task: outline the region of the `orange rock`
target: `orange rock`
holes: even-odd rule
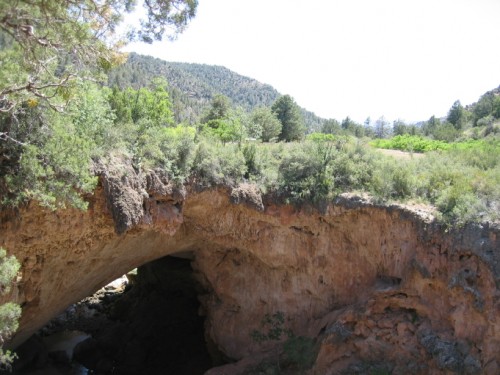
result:
[[[320,343],[321,362],[331,367],[321,367],[326,373],[349,366],[356,361],[387,361],[403,368],[417,362],[428,366],[419,373],[447,373],[438,367],[432,351],[423,347],[423,326],[444,340],[470,340],[471,347],[488,348],[488,373],[498,373],[500,333],[500,317],[495,306],[499,276],[493,262],[500,252],[499,228],[473,227],[445,232],[440,226],[406,208],[397,206],[385,207],[351,197],[341,197],[322,214],[313,209],[301,210],[289,206],[267,205],[263,211],[243,201],[240,205],[231,203],[230,190],[222,188],[181,194],[161,178],[134,176],[129,170],[128,189],[113,185],[113,202],[121,207],[110,205],[110,188],[100,187],[90,199],[87,212],[69,209],[52,212],[32,203],[18,212],[0,212],[0,244],[22,261],[22,281],[9,298],[23,304],[23,314],[14,343],[20,343],[69,305],[87,296],[114,279],[132,269],[163,256],[175,254],[191,254],[193,267],[207,291],[202,301],[206,319],[206,335],[229,357],[238,361],[261,350],[249,333],[259,327],[264,315],[282,311],[287,324],[296,334],[339,339],[335,344]],[[337,320],[343,325],[342,336],[326,332]],[[470,276],[456,277],[466,266],[476,273],[475,279]],[[393,280],[381,291],[376,287],[379,280]]]

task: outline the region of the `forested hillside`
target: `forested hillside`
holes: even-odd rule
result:
[[[211,65],[186,63],[170,62],[148,56],[131,53],[126,62],[110,72],[108,84],[112,87],[116,85],[122,89],[129,87],[137,89],[144,87],[151,87],[153,79],[160,77],[165,78],[168,83],[168,88],[174,111],[176,121],[192,124],[198,121],[203,113],[208,107],[214,96],[220,94],[229,98],[233,106],[242,108],[249,111],[261,106],[270,107],[281,94],[270,85],[261,83],[254,79],[240,75],[224,67]],[[301,108],[307,130],[310,132],[318,130],[324,121],[315,114]]]

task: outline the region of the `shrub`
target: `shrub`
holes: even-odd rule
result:
[[[300,371],[304,371],[310,369],[314,365],[319,349],[314,339],[302,336],[292,336],[284,343],[284,354],[283,365],[284,367],[296,369]]]
[[[405,134],[396,136],[390,139],[378,139],[371,142],[371,145],[377,148],[389,149],[393,149],[405,151],[416,152],[425,152],[437,150],[445,150],[449,148],[449,144],[443,141],[438,140],[434,140],[414,135]]]
[[[31,144],[24,146],[22,155],[20,159],[18,173],[6,176],[6,181],[14,197],[11,203],[16,204],[29,199],[35,199],[42,205],[53,209],[70,205],[82,209],[86,208],[87,204],[81,196],[82,193],[89,193],[93,191],[98,180],[91,172],[91,157],[95,144],[92,140],[85,136],[80,135],[73,125],[64,121],[68,119],[57,114],[52,117],[50,125],[40,135],[40,144]]]
[[[333,180],[330,166],[329,166],[333,153],[333,146],[331,143],[317,142],[304,142],[291,149],[289,154],[284,157],[279,166],[279,191],[287,200],[293,203],[302,203],[307,201],[315,203],[327,199],[333,185]]]
[[[262,143],[260,144],[254,144],[256,149],[253,170],[248,170],[248,179],[253,182],[259,184],[262,191],[275,191],[278,189],[279,171],[279,166],[282,160],[288,152],[290,144],[278,143]]]
[[[110,150],[116,147],[115,143],[117,143],[122,136],[113,131],[115,127],[114,123],[115,115],[112,110],[108,101],[108,97],[109,93],[105,90],[99,89],[96,84],[85,83],[67,109],[71,121],[78,136],[84,138],[92,140],[93,145],[92,150],[92,156],[101,156]]]
[[[197,182],[204,186],[213,186],[222,184],[231,185],[241,181],[246,171],[245,159],[242,152],[236,144],[229,144],[223,145],[216,143],[210,142],[203,138],[197,146],[194,158],[192,171]]]
[[[245,177],[245,178],[249,179],[250,175],[255,175],[258,171],[257,172],[256,159],[256,148],[255,144],[251,143],[252,144],[246,144],[243,148],[243,155],[245,159],[246,170]]]
[[[367,188],[372,178],[373,166],[374,162],[379,156],[369,151],[366,147],[359,143],[355,145],[348,143],[336,150],[332,158],[331,165],[331,171],[334,181],[333,186],[334,192],[338,194],[344,192],[356,190],[363,190]]]
[[[469,186],[465,184],[456,184],[450,186],[442,191],[440,193],[435,201],[436,206],[442,214],[446,222],[448,222],[460,225],[479,218],[486,210],[486,208],[481,200],[477,197]]]
[[[181,183],[189,176],[195,147],[194,137],[196,132],[194,128],[182,126],[172,127],[159,127],[144,125],[144,132],[138,136],[134,150],[133,150],[135,162],[138,167],[149,168],[160,168],[167,173],[169,177]]]
[[[335,140],[335,136],[332,134],[319,133],[315,132],[308,135],[307,135],[306,139],[312,141],[330,141],[330,142]]]
[[[0,368],[10,370],[12,361],[15,359],[16,355],[9,351],[3,351],[3,346],[6,340],[7,340],[14,334],[18,327],[18,321],[21,315],[21,309],[19,305],[11,302],[9,302],[0,306]],[[14,281],[20,268],[20,264],[14,256],[7,256],[6,251],[0,247],[0,294],[4,295],[10,291],[11,285]]]

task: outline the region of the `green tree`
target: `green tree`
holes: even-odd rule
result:
[[[138,124],[143,120],[147,120],[156,126],[169,126],[173,125],[173,116],[168,92],[166,88],[167,85],[165,79],[158,79],[154,81],[151,89],[147,88],[142,88],[138,90],[131,88],[124,90],[120,90],[114,87],[109,97],[109,102],[116,115],[116,123],[130,123]]]
[[[393,129],[392,131],[394,136],[408,134],[408,127],[404,122],[404,121],[398,119],[393,121]]]
[[[371,119],[372,118],[368,117],[367,118],[364,122],[364,128],[365,136],[373,138],[374,136],[375,138],[375,133],[373,128],[371,124]]]
[[[69,119],[73,123],[77,136],[91,140],[92,146],[94,153],[92,156],[98,156],[97,154],[108,151],[113,147],[117,141],[117,137],[113,133],[115,115],[112,110],[108,101],[108,90],[100,88],[97,85],[86,82],[81,87],[70,106],[66,109]]]
[[[133,123],[132,117],[131,98],[133,95],[134,90],[130,88],[127,90],[121,90],[118,86],[114,86],[109,96],[109,103],[115,115],[115,123]]]
[[[148,118],[157,126],[169,126],[173,125],[173,115],[171,109],[171,103],[169,99],[169,95],[166,88],[166,81],[160,78],[155,81],[151,90],[143,88],[137,91],[132,108],[132,118],[134,123],[138,123],[141,118]]]
[[[448,142],[452,142],[458,138],[461,132],[452,123],[448,122],[444,122],[439,125],[435,128],[433,132],[433,136],[436,140],[440,140]]]
[[[481,96],[477,103],[473,106],[474,121],[474,125],[477,125],[477,122],[484,117],[486,117],[494,112],[495,108],[495,101],[496,95],[490,91]]]
[[[342,121],[341,126],[343,130],[348,131],[355,125],[354,121],[348,116],[343,120]]]
[[[0,81],[0,111],[14,113],[26,100],[34,104],[43,100],[53,107],[59,107],[62,103],[56,99],[56,94],[68,94],[74,82],[78,80],[108,69],[123,59],[119,51],[126,39],[150,42],[154,40],[161,40],[164,35],[174,37],[186,27],[188,21],[195,16],[198,0],[150,0],[142,2],[146,10],[146,17],[142,20],[140,28],[130,31],[126,38],[116,35],[117,27],[120,23],[124,14],[134,11],[136,2],[132,0],[84,0],[80,1],[66,0],[0,0],[0,30],[3,36],[2,67],[9,72],[10,79]]]
[[[9,370],[12,362],[15,358],[15,355],[9,351],[4,351],[3,347],[6,341],[14,334],[18,327],[18,321],[21,315],[21,309],[19,305],[11,302],[8,302],[0,306],[0,368]],[[4,295],[9,292],[12,284],[14,282],[20,268],[20,264],[14,256],[7,256],[6,251],[0,247],[0,295]]]
[[[207,114],[202,118],[201,123],[207,123],[212,120],[219,120],[224,119],[228,116],[231,109],[231,103],[230,99],[226,96],[218,94],[213,97],[210,107]]]
[[[18,162],[5,177],[8,193],[4,198],[3,204],[9,203],[14,205],[27,200],[36,199],[41,205],[52,208],[65,207],[69,204],[82,209],[86,208],[88,204],[81,196],[82,193],[89,193],[93,191],[98,180],[91,172],[91,158],[96,146],[95,140],[86,134],[82,134],[82,130],[76,128],[71,118],[53,112],[45,114],[49,117],[49,126],[37,132],[38,141],[21,146],[22,156]]]
[[[434,115],[429,118],[429,119],[423,126],[423,131],[425,136],[433,135],[436,130],[441,124],[441,123],[440,119],[435,117],[435,115]]]
[[[389,136],[390,132],[389,123],[385,118],[386,117],[382,116],[376,122],[374,131],[377,138],[385,138]]]
[[[453,125],[457,130],[463,129],[465,127],[467,120],[467,112],[463,106],[461,104],[459,100],[456,100],[450,109],[447,116],[447,121]]]
[[[122,140],[128,136],[123,128],[114,123],[114,115],[108,102],[108,91],[88,82],[81,85],[74,99],[66,108],[65,113],[43,110],[43,106],[32,108],[17,119],[16,127],[9,129],[12,116],[4,115],[0,120],[0,127],[14,132],[14,138],[23,139],[23,143],[0,142],[0,166],[2,181],[0,188],[1,203],[15,205],[30,199],[37,199],[43,205],[54,208],[72,205],[84,209],[87,204],[81,197],[81,193],[90,193],[94,188],[97,180],[91,171],[92,160],[97,157],[101,157],[111,150],[122,146]]]
[[[211,106],[208,112],[203,118],[201,128],[203,133],[214,136],[221,140],[224,144],[228,142],[242,142],[246,135],[246,130],[248,126],[248,118],[246,113],[240,108],[232,109],[229,98],[223,95],[217,95],[213,98]]]
[[[278,140],[288,142],[303,139],[305,132],[305,128],[300,109],[293,99],[290,95],[283,95],[276,100],[272,106],[272,110],[282,125],[282,129]]]
[[[495,118],[500,119],[500,95],[496,95],[494,100],[493,103],[493,109],[492,114]]]
[[[205,131],[214,135],[221,140],[223,144],[234,141],[241,141],[243,131],[241,123],[236,119],[231,119],[227,118],[223,119],[211,120],[206,124]]]
[[[353,135],[357,137],[363,137],[365,134],[365,129],[362,125],[357,123],[354,121],[348,116],[342,121],[341,125],[342,131],[343,129],[344,134],[349,134]]]
[[[251,121],[253,133],[249,135],[255,138],[260,138],[264,142],[269,142],[278,138],[282,130],[282,125],[281,123],[271,109],[267,107],[258,107],[252,112],[251,117]]]
[[[335,134],[340,134],[342,128],[341,127],[338,121],[334,119],[327,119],[323,124],[321,130],[322,133],[327,134],[332,134],[337,135]]]

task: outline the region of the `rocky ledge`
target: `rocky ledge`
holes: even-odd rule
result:
[[[320,209],[307,206],[299,208],[274,202],[250,185],[202,190],[196,188],[196,181],[179,189],[160,173],[138,173],[132,167],[121,166],[113,169],[100,169],[101,184],[89,200],[89,209],[85,212],[70,209],[53,212],[32,204],[16,212],[1,212],[0,244],[18,257],[22,265],[22,280],[9,298],[22,303],[23,315],[13,344],[20,343],[67,307],[132,269],[168,255],[189,259],[201,289],[198,298],[207,342],[232,363],[210,370],[209,374],[244,373],[266,358],[272,358],[278,347],[290,340],[284,334],[280,340],[256,340],[252,332],[266,332],[262,322],[278,313],[285,318],[278,327],[314,343],[314,359],[307,364],[309,374],[367,373],[379,371],[396,374],[500,373],[500,231],[498,227],[475,224],[456,229],[445,228],[436,223],[428,211],[399,206],[381,206],[355,196],[344,196]],[[299,365],[290,363],[290,371]]]

